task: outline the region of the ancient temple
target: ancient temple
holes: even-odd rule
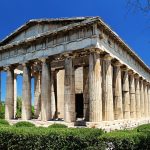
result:
[[[35,116],[37,120],[48,121],[58,119],[63,120],[68,123],[76,122],[78,118],[88,123],[95,123],[99,124],[106,123],[123,123],[128,121],[132,122],[134,119],[134,123],[145,121],[149,122],[150,116],[150,69],[125,42],[105,23],[98,17],[79,17],[75,18],[41,19],[31,20],[12,33],[0,42],[0,70],[7,72],[6,106],[5,117],[8,121],[15,118],[16,104],[16,76],[21,73],[23,77],[22,88],[22,120],[31,120],[31,78],[34,78],[34,100]]]

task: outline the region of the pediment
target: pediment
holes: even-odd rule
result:
[[[31,20],[16,30],[8,36],[5,38],[0,42],[0,46],[1,46],[15,42],[21,41],[27,38],[32,37],[37,35],[48,31],[52,31],[59,28],[76,22],[80,22],[83,21],[88,18],[93,18],[91,17],[78,17],[76,18],[70,18],[54,19],[43,19]]]

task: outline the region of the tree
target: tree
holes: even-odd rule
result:
[[[22,97],[17,97],[17,107],[16,116],[14,117],[18,118],[21,118],[22,106]]]
[[[149,13],[150,11],[150,0],[127,0],[127,3],[128,7],[132,8],[134,11],[141,11],[145,13]]]

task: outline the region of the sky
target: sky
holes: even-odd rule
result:
[[[119,35],[142,59],[150,67],[150,14],[146,14],[138,10],[136,11],[131,7],[127,5],[127,0],[71,0],[23,0],[0,0],[0,40],[1,40],[26,22],[31,19],[44,18],[52,18],[69,17],[92,16],[99,16]],[[1,91],[2,93],[1,98],[4,102],[6,94],[6,73],[2,72],[2,78],[1,76],[2,81],[1,85],[2,87]],[[21,87],[22,77],[18,75],[17,80],[17,90],[18,96],[22,96],[22,85]],[[32,78],[32,96],[33,98],[34,82]]]

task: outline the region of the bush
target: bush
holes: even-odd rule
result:
[[[22,98],[21,97],[17,97],[17,105],[16,116],[14,117],[18,118],[21,118],[22,106]]]
[[[17,123],[13,126],[18,127],[34,127],[36,126],[32,123],[26,121],[22,121]]]
[[[0,119],[4,119],[5,117],[5,106],[4,102],[0,102]]]
[[[135,146],[138,141],[138,139],[137,132],[127,131],[113,131],[115,132],[107,133],[103,136],[102,135],[101,139],[106,142],[107,146],[111,149],[123,150],[127,149],[127,148],[132,150],[132,148],[133,150]]]
[[[1,119],[0,120],[0,126],[9,126],[9,122],[7,120]]]
[[[63,124],[59,124],[55,123],[55,124],[50,125],[49,128],[67,128],[67,126]]]
[[[37,150],[50,149],[54,150],[61,149],[67,150],[65,149],[80,150],[80,149],[87,150],[104,150],[105,146],[98,138],[103,132],[102,130],[96,129],[82,129],[62,128],[58,128],[57,130],[52,128],[19,128],[9,127],[7,128],[0,128],[0,149],[4,149],[3,150],[7,149],[11,150],[16,149],[31,150],[35,149]]]
[[[135,130],[137,130],[139,132],[145,132],[150,131],[150,124],[144,124],[142,125],[141,125],[134,129]]]

